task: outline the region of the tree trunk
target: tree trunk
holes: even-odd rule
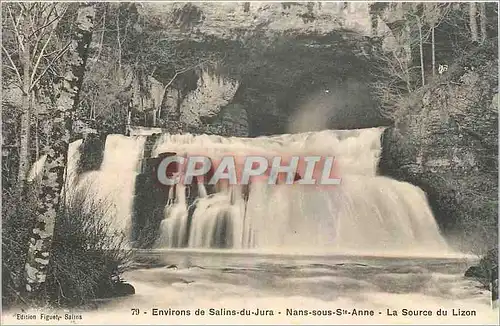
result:
[[[132,110],[133,109],[129,106],[127,114],[127,119],[126,126],[125,135],[130,136],[131,126]]]
[[[42,291],[47,275],[47,269],[50,258],[51,246],[58,209],[61,205],[61,191],[63,187],[68,148],[70,139],[73,117],[77,103],[84,73],[87,56],[92,34],[95,12],[93,6],[83,3],[79,9],[75,24],[75,33],[68,50],[67,63],[67,73],[56,86],[59,91],[59,96],[56,103],[56,107],[50,115],[51,130],[48,136],[47,145],[42,148],[47,156],[42,178],[38,203],[36,224],[32,231],[25,268],[25,290],[28,297],[34,297]]]
[[[426,85],[425,84],[425,76],[424,63],[423,48],[423,44],[422,25],[419,17],[418,16],[416,17],[417,21],[418,28],[419,34],[419,46],[420,58],[421,74],[421,78],[422,86]]]
[[[250,8],[250,2],[244,2],[243,6],[244,8],[244,12],[249,12]]]
[[[435,26],[432,26],[431,31],[431,37],[432,55],[432,76],[434,77],[436,74],[436,68],[435,49]]]
[[[21,53],[20,59],[23,71],[22,82],[23,80],[22,91],[22,110],[20,120],[20,132],[19,163],[18,176],[17,180],[18,184],[17,187],[18,195],[21,195],[22,191],[24,188],[26,179],[30,164],[29,146],[30,134],[31,104],[31,75],[30,77],[31,64],[30,51],[29,42],[23,38],[19,38]],[[27,27],[23,28],[23,35],[28,33]],[[27,26],[26,22],[22,24]]]
[[[478,40],[478,29],[476,17],[477,13],[476,3],[474,2],[470,2],[469,5],[469,21],[471,32],[471,37],[473,42],[477,42]]]
[[[35,161],[37,161],[40,157],[40,144],[39,125],[39,119],[38,110],[34,109],[35,127],[35,131],[34,129],[35,135]],[[36,106],[37,102],[35,101],[34,97],[32,97],[31,106],[32,111]]]
[[[400,43],[403,48],[404,58],[405,62],[409,65],[411,64],[412,60],[411,32],[411,28],[409,22],[405,22],[404,27],[401,33],[400,39]]]
[[[484,42],[487,38],[487,25],[486,10],[485,6],[487,5],[483,2],[480,2],[479,4],[480,22],[481,42]]]
[[[371,31],[371,35],[372,37],[376,37],[378,32],[378,13],[374,8],[376,7],[372,4],[370,5],[369,6],[369,12]]]
[[[120,27],[120,5],[118,5],[118,10],[116,18],[117,37],[118,53],[118,69],[121,74],[121,59],[122,55],[121,46]]]

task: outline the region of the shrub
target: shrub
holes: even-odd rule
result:
[[[22,284],[24,267],[28,247],[30,231],[30,227],[34,225],[36,208],[36,202],[33,196],[27,196],[22,200],[16,199],[14,192],[9,191],[4,188],[2,195],[2,301],[4,307],[24,302],[18,291]]]
[[[467,269],[464,276],[475,278],[481,283],[482,287],[486,289],[490,289],[491,284],[494,279],[498,279],[498,248],[494,248],[489,250],[485,255],[483,255],[478,264]]]
[[[112,231],[109,222],[105,219],[107,207],[105,203],[93,199],[86,190],[77,192],[66,201],[59,211],[52,246],[51,257],[44,291],[38,298],[34,298],[37,302],[57,306],[81,306],[91,303],[93,299],[112,296],[122,281],[120,276],[129,260],[131,252],[125,248],[125,239],[122,235]],[[21,295],[19,290],[22,284],[27,247],[30,231],[33,225],[36,214],[36,196],[29,195],[21,200],[4,193],[2,250],[3,258],[2,262],[3,288],[2,298],[4,307],[22,304],[31,305],[35,302],[27,302]]]

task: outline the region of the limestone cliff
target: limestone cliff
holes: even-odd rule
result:
[[[491,59],[498,57],[495,50],[482,49],[454,65],[446,75],[430,84],[401,105],[402,112],[396,119],[394,127],[387,129],[383,139],[383,152],[380,169],[383,174],[411,182],[423,188],[427,195],[442,230],[449,235],[452,243],[467,249],[480,250],[485,246],[496,246],[497,240],[498,194],[498,78],[497,62]]]
[[[370,12],[370,3],[366,2],[270,2],[193,2],[189,3],[181,2],[173,3],[143,3],[141,7],[141,13],[160,20],[169,28],[169,34],[182,39],[189,37],[205,40],[209,37],[235,40],[257,34],[270,38],[276,34],[327,34],[332,31],[344,29],[354,31],[363,35],[372,35],[373,30]]]
[[[226,3],[211,2],[188,3],[177,2],[173,3],[141,3],[139,10],[140,14],[155,22],[164,32],[165,41],[181,53],[186,50],[193,56],[206,57],[210,52],[212,66],[206,64],[176,76],[176,83],[169,84],[171,76],[158,80],[163,86],[170,85],[163,90],[152,83],[142,102],[135,100],[134,105],[140,111],[150,111],[154,117],[149,120],[152,125],[164,127],[174,121],[204,131],[209,124],[218,130],[236,131],[234,135],[249,136],[286,132],[296,111],[310,103],[321,103],[326,115],[326,125],[331,128],[347,128],[370,127],[386,122],[379,115],[367,89],[369,81],[366,73],[370,68],[370,54],[373,49],[375,36],[382,36],[386,46],[391,38],[391,32],[383,19],[372,12],[369,3],[316,2],[280,3],[253,2],[249,3],[236,2]],[[152,99],[161,97],[161,105]],[[245,120],[243,124],[237,122],[241,116]]]

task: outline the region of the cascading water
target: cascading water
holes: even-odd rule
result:
[[[169,189],[168,198],[155,247],[219,248],[277,250],[284,248],[289,251],[352,252],[429,252],[446,252],[448,248],[440,233],[422,190],[410,184],[375,175],[381,150],[381,135],[383,128],[361,129],[363,130],[326,131],[253,138],[240,138],[205,135],[195,136],[190,134],[176,135],[163,134],[156,140],[150,157],[167,152],[195,154],[205,154],[216,159],[225,153],[244,156],[250,154],[275,155],[281,153],[288,155],[312,155],[335,156],[336,172],[342,179],[340,185],[321,188],[308,185],[269,185],[262,183],[251,183],[245,196],[244,186],[238,185],[210,191],[202,184],[197,184],[196,199],[188,194],[190,186],[178,185]],[[121,231],[130,234],[132,224],[132,206],[135,190],[134,185],[147,136],[133,137],[109,135],[106,142],[103,162],[99,170],[88,172],[79,177],[79,185],[89,185],[99,197],[110,202],[114,209],[109,213],[114,225]]]
[[[181,247],[187,230],[187,226],[188,212],[186,198],[186,191],[185,186],[179,185],[177,194],[173,194],[176,188],[170,188],[168,201],[164,211],[164,216],[169,218],[163,219],[160,226],[160,235],[156,246],[177,247]]]
[[[109,135],[106,140],[103,160],[100,169],[96,171],[89,171],[75,177],[70,178],[67,182],[70,195],[78,194],[86,196],[88,201],[92,201],[101,205],[108,221],[114,232],[119,232],[129,236],[132,226],[132,206],[134,194],[134,187],[137,174],[140,172],[140,161],[144,149],[144,145],[146,137],[128,137],[120,135]],[[81,140],[71,144],[68,153],[68,176],[77,175],[79,152]],[[78,142],[78,146],[73,145]]]
[[[182,242],[193,248],[228,247],[238,249],[252,248],[273,249],[283,247],[287,248],[348,251],[398,251],[419,250],[445,251],[447,247],[439,231],[422,190],[412,185],[375,175],[381,150],[381,139],[382,127],[362,130],[340,131],[327,131],[254,138],[227,138],[218,136],[164,135],[157,140],[152,156],[165,152],[196,154],[203,153],[215,158],[225,153],[241,155],[252,153],[271,154],[282,153],[300,155],[312,154],[316,155],[335,156],[338,174],[342,179],[341,185],[328,188],[317,188],[305,185],[270,185],[259,183],[251,184],[247,201],[243,198],[241,186],[235,186],[207,195],[203,185],[197,185],[201,194],[191,205],[191,214],[182,188],[174,204],[167,206],[161,228],[160,247],[180,247]],[[187,224],[191,230],[186,231]]]

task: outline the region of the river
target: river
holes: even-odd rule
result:
[[[463,324],[498,325],[498,310],[490,307],[490,292],[481,288],[478,282],[463,277],[464,270],[474,262],[473,258],[464,256],[430,257],[394,257],[319,255],[296,255],[267,252],[223,250],[180,250],[168,249],[139,251],[135,254],[136,267],[125,273],[124,278],[136,288],[136,295],[102,301],[96,310],[83,312],[72,311],[77,317],[80,313],[83,319],[72,322],[79,324],[261,324]],[[21,323],[16,320],[15,311],[4,315],[4,323],[10,324]],[[53,321],[49,324],[68,324],[63,318],[59,322]],[[446,316],[437,316],[439,310],[448,312]],[[22,321],[34,324],[41,321]]]

